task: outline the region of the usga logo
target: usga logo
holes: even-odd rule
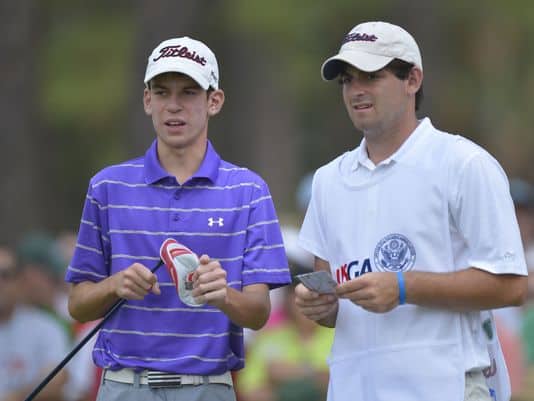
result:
[[[336,269],[336,279],[339,284],[346,282],[366,273],[372,272],[371,262],[369,258],[367,258],[362,261],[361,266],[359,260],[353,261],[347,264],[343,264],[343,265]]]
[[[416,253],[415,248],[409,239],[405,236],[401,234],[396,233],[394,234],[389,234],[380,241],[375,248],[374,257],[375,266],[382,271],[397,272],[410,270],[414,265],[416,257]]]

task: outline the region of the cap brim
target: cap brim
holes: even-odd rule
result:
[[[181,73],[188,76],[198,83],[202,89],[207,90],[210,86],[208,81],[197,71],[189,65],[185,63],[176,63],[176,62],[171,65],[167,65],[163,64],[157,68],[154,68],[149,71],[147,71],[144,80],[145,85],[152,79],[158,75],[165,73],[172,72]]]
[[[323,79],[328,81],[334,79],[343,71],[345,64],[349,64],[362,71],[369,72],[377,71],[381,69],[394,59],[394,57],[389,57],[358,51],[345,51],[326,60],[321,67],[321,74]]]

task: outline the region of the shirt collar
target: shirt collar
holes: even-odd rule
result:
[[[354,156],[354,160],[351,171],[354,171],[358,169],[360,165],[368,168],[369,169],[373,169],[374,165],[370,159],[369,160],[368,153],[366,147],[366,142],[364,137],[358,146],[355,150]]]
[[[144,168],[145,182],[148,184],[152,184],[171,176],[161,165],[157,153],[157,140],[154,140],[153,142],[146,152],[144,158]],[[204,158],[196,173],[190,178],[204,178],[210,180],[213,184],[216,180],[218,175],[221,158],[217,153],[208,139]]]
[[[405,158],[409,150],[413,148],[414,144],[427,128],[432,127],[432,125],[429,118],[423,118],[419,123],[416,128],[408,137],[396,152],[386,159],[379,163],[379,165],[387,165],[393,161],[400,162]],[[351,170],[354,171],[358,169],[360,165],[372,170],[377,167],[369,158],[367,150],[365,137],[364,137],[354,152],[354,159]]]
[[[199,168],[195,174],[193,174],[192,178],[205,178],[209,180],[214,184],[218,176],[221,159],[220,157],[209,140],[208,139],[206,152],[203,160]]]

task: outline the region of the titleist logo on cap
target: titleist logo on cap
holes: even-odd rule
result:
[[[345,37],[342,42],[342,44],[344,44],[348,42],[357,41],[364,41],[373,42],[375,41],[379,38],[373,34],[374,35],[369,35],[365,33],[350,33],[345,36]]]
[[[203,66],[207,63],[205,58],[200,56],[194,51],[190,52],[186,46],[177,45],[175,46],[169,46],[165,47],[160,50],[160,55],[152,60],[155,62],[161,58],[172,57],[180,57],[189,59]]]

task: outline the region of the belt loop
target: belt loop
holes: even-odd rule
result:
[[[134,377],[133,386],[136,387],[140,387],[140,373],[134,371]]]

